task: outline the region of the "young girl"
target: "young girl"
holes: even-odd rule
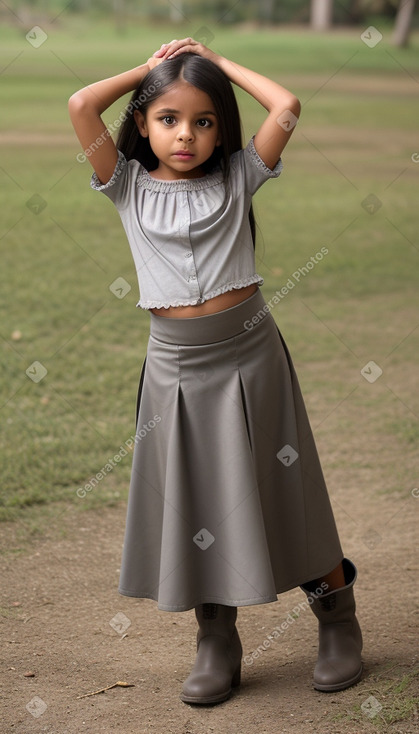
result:
[[[280,85],[217,54],[190,38],[165,43],[144,65],[81,89],[69,101],[70,115],[80,142],[94,169],[91,187],[106,194],[117,207],[130,244],[139,280],[141,298],[138,305],[150,312],[150,335],[140,381],[137,409],[137,427],[119,593],[156,600],[160,610],[181,611],[195,608],[198,625],[196,662],[180,696],[186,703],[207,704],[225,701],[240,682],[242,647],[235,624],[238,606],[274,602],[279,594],[300,584],[319,623],[319,653],[313,685],[321,691],[339,691],[360,679],[362,637],[356,617],[353,589],[357,569],[342,553],[312,433],[290,355],[259,288],[264,280],[255,272],[254,227],[251,197],[267,179],[279,176],[282,168],[280,157],[301,111],[298,99]],[[264,122],[243,150],[239,114],[231,82],[242,88],[268,111]],[[116,146],[101,119],[102,112],[130,90],[134,90]]]

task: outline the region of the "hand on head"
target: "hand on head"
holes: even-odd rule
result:
[[[219,57],[208,48],[201,43],[196,41],[190,37],[180,40],[175,39],[166,44],[162,44],[161,48],[154,53],[147,63],[148,63],[151,69],[159,63],[165,60],[173,58],[182,53],[195,53],[212,61],[215,63]],[[152,66],[150,66],[151,61]]]

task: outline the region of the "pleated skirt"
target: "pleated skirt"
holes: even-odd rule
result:
[[[259,288],[249,299],[222,312],[191,318],[169,318],[150,314],[150,335],[141,375],[137,407],[137,425],[128,502],[119,591],[123,595],[154,599],[162,611],[185,611],[205,602],[236,606],[275,602],[278,594],[328,573],[341,562],[343,555],[315,443],[291,357]]]

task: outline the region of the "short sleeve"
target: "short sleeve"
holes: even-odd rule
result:
[[[254,145],[254,135],[246,147],[232,156],[232,167],[236,170],[236,175],[243,178],[242,184],[247,192],[252,195],[257,191],[264,182],[271,178],[275,178],[279,176],[283,167],[281,157],[278,161],[274,168],[270,169],[264,162],[259,155]]]
[[[95,190],[103,193],[109,197],[118,209],[123,209],[128,205],[130,192],[130,167],[123,153],[118,149],[118,157],[114,171],[110,179],[106,184],[102,184],[95,172],[92,175],[90,183],[91,188]]]

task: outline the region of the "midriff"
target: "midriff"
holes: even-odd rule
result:
[[[253,284],[242,288],[232,290],[210,299],[203,303],[189,306],[181,306],[165,308],[153,308],[149,310],[156,315],[174,318],[190,318],[218,312],[234,306],[250,297],[258,288],[258,284]]]

